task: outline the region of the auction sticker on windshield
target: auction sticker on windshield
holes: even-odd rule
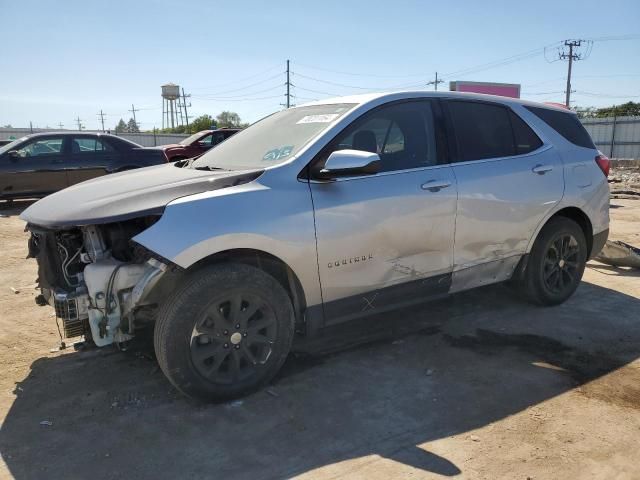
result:
[[[295,146],[289,145],[288,146],[284,146],[280,148],[276,148],[269,151],[263,156],[263,160],[267,161],[271,161],[286,157],[290,155],[294,147]]]
[[[338,112],[333,114],[323,114],[309,115],[305,116],[298,121],[297,124],[314,123],[329,123],[339,116]]]

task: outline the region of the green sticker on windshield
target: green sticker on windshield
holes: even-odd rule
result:
[[[294,146],[288,145],[289,146],[284,146],[280,148],[273,149],[267,152],[263,157],[263,161],[274,161],[289,156],[293,150]]]

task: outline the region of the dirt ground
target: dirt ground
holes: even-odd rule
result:
[[[111,348],[82,352],[54,350],[60,342],[51,309],[34,305],[35,261],[25,259],[27,238],[17,214],[26,204],[17,202],[14,207],[0,206],[0,477],[20,479],[221,478],[275,479],[299,476],[306,479],[360,478],[365,479],[414,478],[525,479],[640,479],[640,273],[591,262],[576,294],[565,305],[540,309],[520,302],[503,286],[487,287],[414,308],[387,314],[329,332],[311,355],[292,355],[270,388],[237,402],[205,406],[176,394],[157,367],[148,339],[141,337],[124,353]],[[640,246],[640,200],[612,199],[612,237]]]

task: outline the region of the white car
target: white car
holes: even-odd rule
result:
[[[332,324],[486,284],[511,280],[535,303],[551,306],[565,301],[577,289],[588,257],[597,254],[607,239],[609,223],[608,159],[600,154],[572,111],[508,98],[448,92],[403,92],[339,98],[307,104],[275,113],[240,132],[196,159],[114,175],[73,186],[34,204],[21,215],[31,231],[30,253],[39,260],[40,301],[54,305],[68,336],[83,334],[99,346],[131,340],[140,324],[155,320],[155,347],[160,367],[172,383],[185,394],[207,399],[233,398],[261,387],[277,373],[297,337],[309,336]]]

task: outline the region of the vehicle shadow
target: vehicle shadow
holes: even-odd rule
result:
[[[37,199],[31,199],[27,200],[22,200],[0,201],[0,216],[8,217],[15,216],[19,216],[24,210],[37,201]]]
[[[584,282],[570,301],[556,308],[537,308],[519,302],[502,286],[489,287],[332,329],[310,347],[311,353],[291,355],[279,377],[265,390],[238,401],[209,406],[179,396],[160,373],[148,342],[143,337],[125,353],[109,350],[77,352],[34,361],[28,376],[15,387],[16,398],[0,429],[0,453],[15,479],[64,478],[224,478],[277,479],[313,472],[330,474],[338,463],[353,459],[349,472],[356,474],[373,454],[425,471],[451,477],[464,472],[452,461],[429,451],[428,442],[478,429],[580,386],[583,395],[605,396],[608,402],[640,409],[640,381],[628,381],[618,387],[609,382],[605,391],[589,385],[640,357],[640,299]]]

